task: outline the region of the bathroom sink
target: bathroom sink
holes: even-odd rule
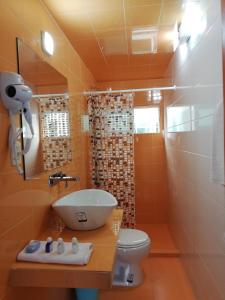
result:
[[[91,230],[103,226],[114,208],[116,207],[118,203],[115,197],[111,194],[105,191],[96,189],[85,189],[83,190],[77,191],[69,194],[61,198],[55,202],[52,206],[60,216],[63,220],[67,227],[74,230]]]

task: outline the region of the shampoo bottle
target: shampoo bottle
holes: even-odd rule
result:
[[[73,237],[72,240],[72,253],[75,254],[79,251],[79,245],[78,241],[76,237]]]
[[[63,254],[65,250],[65,247],[64,242],[62,238],[58,238],[57,250],[57,254]]]
[[[53,249],[53,241],[52,237],[48,237],[46,243],[45,247],[45,251],[46,253],[50,253]]]

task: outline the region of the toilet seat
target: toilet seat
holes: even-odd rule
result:
[[[143,246],[151,243],[149,236],[144,232],[140,230],[134,229],[120,229],[118,240],[117,244],[118,248],[135,248]]]

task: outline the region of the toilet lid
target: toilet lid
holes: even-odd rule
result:
[[[140,246],[146,243],[146,242],[150,242],[149,236],[144,232],[140,230],[132,229],[120,229],[118,240],[117,245],[118,243],[118,247],[135,247]]]

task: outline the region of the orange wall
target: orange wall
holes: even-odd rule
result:
[[[0,189],[1,193],[0,200],[0,267],[1,271],[0,282],[0,300],[39,299],[46,300],[52,299],[59,300],[68,300],[71,291],[66,290],[21,288],[17,289],[10,287],[9,282],[9,273],[11,264],[15,261],[17,252],[21,249],[28,240],[36,238],[40,232],[44,229],[48,221],[49,216],[50,206],[53,200],[70,191],[87,187],[87,136],[82,132],[80,124],[80,117],[86,110],[86,101],[79,93],[86,89],[90,89],[94,84],[94,80],[92,76],[46,9],[40,0],[22,0],[18,1],[12,0],[7,1],[0,1],[0,35],[1,39],[0,54],[0,71],[8,71],[17,72],[16,49],[16,37],[20,38],[68,79],[69,90],[71,102],[72,127],[73,141],[73,162],[62,169],[69,175],[77,175],[81,177],[80,183],[70,183],[69,188],[65,189],[63,184],[50,189],[47,184],[48,174],[42,174],[39,179],[34,180],[24,181],[22,177],[18,175],[14,167],[11,166],[7,142],[9,123],[8,113],[0,102],[0,130],[1,134],[0,153]],[[53,35],[55,42],[55,53],[53,57],[47,57],[42,53],[40,45],[40,31],[44,29],[48,31]]]
[[[168,214],[167,205],[168,194],[167,191],[167,178],[166,167],[165,150],[164,139],[162,133],[157,134],[135,134],[135,181],[136,215],[136,223],[166,223]],[[127,81],[98,83],[98,89],[106,89],[108,88],[117,89],[140,88],[170,85],[170,82],[166,80],[144,80],[140,81],[137,80],[133,81]],[[143,92],[135,94],[134,103],[134,107],[144,106],[148,106],[149,104],[146,99],[146,94]],[[163,105],[162,103],[160,108],[161,116],[161,129],[163,124]]]

